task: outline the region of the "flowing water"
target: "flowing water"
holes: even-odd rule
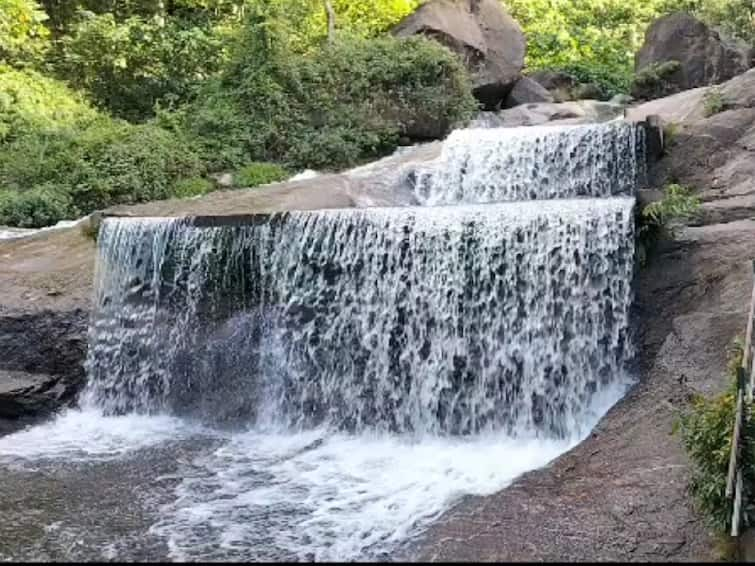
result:
[[[79,406],[52,421],[0,439],[3,513],[14,518],[0,526],[0,558],[277,560],[382,559],[405,555],[413,538],[462,495],[495,493],[522,472],[540,467],[579,442],[632,382],[628,369],[634,355],[629,320],[634,253],[633,193],[643,174],[642,132],[624,123],[573,127],[457,131],[447,140],[437,161],[419,164],[410,177],[418,206],[291,212],[270,216],[218,219],[107,219],[100,233],[95,302],[87,364],[89,379]]]

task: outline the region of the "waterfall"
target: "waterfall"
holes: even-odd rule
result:
[[[58,544],[60,557],[123,559],[328,561],[383,560],[401,555],[409,541],[463,495],[489,496],[523,473],[545,465],[580,442],[626,390],[635,353],[630,328],[634,258],[634,192],[645,176],[643,130],[617,122],[586,126],[460,130],[443,143],[428,144],[340,175],[321,175],[314,184],[261,189],[266,207],[309,200],[290,197],[302,186],[312,194],[329,187],[354,208],[171,218],[105,218],[99,231],[94,304],[90,328],[86,386],[77,409],[22,432],[0,438],[0,468],[28,459],[35,473],[11,475],[20,491],[37,492],[40,473],[50,477],[47,484],[67,486],[62,503],[51,498],[56,528],[46,529],[41,552],[26,543],[28,508],[7,510],[20,535],[11,557],[36,558]]]
[[[624,378],[633,352],[629,332],[633,254],[633,189],[640,173],[637,129],[624,123],[597,126],[454,132],[426,185],[428,201],[454,201],[455,205],[290,212],[247,219],[106,219],[101,232],[96,307],[91,336],[87,401],[115,414],[130,412],[186,414],[207,419],[305,429],[322,425],[354,432],[368,430],[440,435],[500,431],[511,437],[536,434],[565,439],[579,433],[594,395]]]
[[[495,129],[478,128],[454,131],[444,143],[439,161],[417,170],[414,190],[418,203],[425,205],[474,203],[584,197],[603,197],[632,194],[645,175],[644,130],[632,124],[617,121],[608,123],[558,127],[542,126]]]

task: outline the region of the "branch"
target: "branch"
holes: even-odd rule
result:
[[[328,27],[328,42],[331,43],[335,40],[335,32],[336,16],[330,0],[324,0],[324,7],[327,15]]]

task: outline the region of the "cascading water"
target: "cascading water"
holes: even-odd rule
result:
[[[500,430],[512,435],[543,431],[562,438],[577,430],[592,393],[621,376],[631,350],[627,336],[632,268],[632,199],[614,198],[463,207],[297,212],[254,226],[200,228],[184,221],[107,219],[101,235],[102,265],[89,360],[91,402],[111,411],[181,411],[220,389],[224,396],[210,412],[217,418],[224,410],[246,408],[248,420],[268,410],[280,425],[309,427],[325,423],[336,428],[448,434]],[[217,367],[230,353],[234,363]],[[227,372],[242,366],[246,376]]]
[[[346,559],[386,557],[462,494],[494,492],[522,472],[542,465],[580,440],[626,388],[633,351],[629,320],[634,247],[633,193],[643,174],[643,137],[639,128],[621,122],[590,126],[456,131],[437,160],[416,166],[410,176],[416,201],[427,206],[291,212],[242,218],[106,219],[100,234],[97,283],[88,362],[89,382],[80,404],[97,418],[89,426],[70,416],[46,437],[71,436],[90,426],[99,433],[86,450],[109,453],[115,441],[102,439],[102,430],[120,419],[173,419],[159,426],[180,429],[173,442],[200,437],[212,447],[181,468],[173,500],[163,504],[150,533],[167,543],[170,557],[197,559]],[[149,436],[139,436],[139,445],[167,442],[151,425]]]

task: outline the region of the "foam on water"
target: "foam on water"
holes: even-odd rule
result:
[[[439,161],[417,169],[415,191],[418,201],[425,205],[473,203],[584,197],[603,197],[632,194],[645,173],[645,158],[644,129],[619,120],[609,123],[568,126],[536,126],[501,129],[474,128],[454,131],[444,143]]]
[[[374,560],[389,557],[463,495],[488,495],[501,489],[522,473],[542,466],[580,441],[599,418],[625,391],[618,387],[605,392],[588,411],[587,426],[577,435],[559,441],[530,438],[511,439],[496,433],[464,438],[422,438],[381,434],[344,435],[319,429],[296,433],[255,430],[233,436],[229,443],[181,471],[176,501],[162,508],[161,519],[153,528],[153,532],[167,538],[173,560],[240,560]]]
[[[23,461],[33,461],[39,459],[64,459],[68,461],[86,461],[117,458],[144,448],[157,445],[169,440],[178,440],[199,434],[209,434],[200,427],[189,423],[184,420],[166,415],[152,416],[129,414],[121,416],[105,417],[100,410],[89,408],[85,410],[68,410],[46,423],[30,427],[16,433],[0,437],[0,462]]]

